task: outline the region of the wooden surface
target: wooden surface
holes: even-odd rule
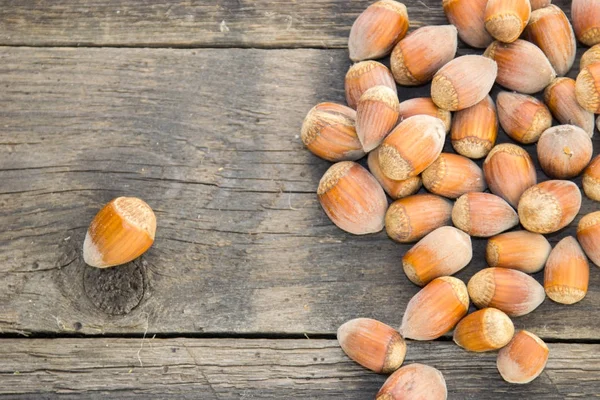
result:
[[[343,77],[350,64],[344,45],[351,22],[369,2],[316,1],[290,2],[142,2],[33,2],[0,0],[0,337],[3,366],[0,393],[9,398],[30,398],[34,392],[49,398],[105,397],[109,394],[131,397],[218,398],[371,398],[385,378],[367,372],[346,359],[333,341],[338,325],[353,317],[373,317],[398,327],[406,303],[418,290],[403,274],[399,260],[408,247],[391,242],[384,232],[360,238],[340,231],[324,215],[314,195],[319,179],[330,164],[306,152],[299,137],[301,122],[311,106],[322,101],[344,102]],[[495,369],[495,355],[468,355],[450,342],[409,343],[409,359],[438,366],[445,373],[452,399],[591,397],[600,393],[600,374],[596,368],[600,339],[600,272],[592,265],[589,294],[574,306],[560,306],[547,299],[535,313],[514,320],[516,327],[531,330],[552,343],[548,371],[532,385],[515,387],[503,384]],[[155,245],[141,258],[125,266],[102,271],[84,265],[80,252],[88,223],[103,204],[120,195],[139,196],[151,204],[159,220]],[[438,1],[408,2],[411,26],[446,23]],[[485,240],[475,239],[473,262],[457,276],[466,280],[484,266]],[[599,208],[587,198],[573,226],[548,237],[553,244],[571,233],[580,217]],[[399,88],[400,99],[428,95],[429,87]],[[285,15],[293,16],[290,29],[282,22]],[[117,48],[80,48],[76,46],[112,46]],[[139,47],[199,47],[181,49]],[[475,52],[461,47],[459,54]],[[498,142],[509,141],[502,132]]]
[[[70,0],[62,1],[0,0],[0,44],[10,45],[45,46],[212,47],[295,48],[299,47],[346,48],[349,31],[354,19],[373,1],[365,0],[351,1],[329,0],[225,0],[214,1],[163,0],[148,0],[133,2],[126,0]],[[405,1],[413,27],[429,24],[448,24],[439,0]]]
[[[5,339],[0,349],[2,360],[0,394],[10,393],[13,399],[28,399],[34,394],[47,398],[76,399],[83,394],[90,399],[103,399],[111,395],[120,398],[167,398],[171,397],[208,400],[229,398],[308,399],[340,399],[359,400],[373,398],[386,377],[366,371],[346,357],[334,340],[158,339],[114,339],[63,339],[59,340],[31,339]],[[495,371],[495,353],[470,354],[447,342],[410,343],[406,363],[426,363],[440,369],[446,379],[450,399],[506,399],[519,398],[549,400],[569,398],[575,393],[581,398],[597,397],[600,381],[600,344],[549,344],[551,357],[543,374],[530,385],[511,385],[504,382]]]

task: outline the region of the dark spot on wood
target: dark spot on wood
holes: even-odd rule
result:
[[[134,262],[120,266],[102,269],[87,266],[84,275],[84,290],[91,302],[100,310],[110,315],[124,315],[128,313],[139,304],[143,297],[144,293],[144,276],[139,260]]]
[[[32,265],[32,269],[38,269],[40,266],[39,262],[37,261],[35,261]]]
[[[255,355],[256,358],[260,358],[261,356],[262,355],[258,352],[256,352]]]
[[[171,348],[171,352],[174,353],[176,353],[178,349],[176,348]]]
[[[73,328],[77,331],[81,330],[83,326],[82,323],[78,322],[76,322],[73,324]]]
[[[169,369],[169,367],[165,365],[164,367],[163,365],[163,373],[167,373]]]
[[[319,358],[315,357],[313,359],[314,362],[318,361],[318,359]]]

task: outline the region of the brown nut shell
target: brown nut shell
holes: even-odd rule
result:
[[[440,371],[432,367],[421,364],[414,363],[402,367],[390,376],[376,395],[376,400],[447,400],[447,390],[444,378]]]
[[[367,60],[353,64],[349,69],[345,77],[345,88],[346,100],[349,107],[356,109],[358,101],[363,93],[372,87],[381,85],[389,87],[397,94],[397,88],[392,74],[386,66],[376,61]]]
[[[401,243],[407,243],[414,242],[422,238],[429,233],[442,226],[451,224],[452,203],[444,198],[435,195],[427,194],[417,194],[393,202],[389,207],[385,217],[385,224],[387,233],[391,239]]]
[[[538,337],[532,333],[522,330],[516,334],[508,345],[499,351],[497,358],[497,368],[503,379],[509,383],[524,384],[531,382],[541,374],[545,367],[548,359],[549,350],[546,344]]]
[[[539,47],[547,57],[558,76],[564,76],[571,68],[575,60],[576,50],[576,41],[572,26],[564,12],[558,7],[554,5],[550,5],[532,12],[530,20],[525,31],[525,37]]]
[[[489,239],[486,248],[486,261],[490,267],[497,267],[515,269],[526,273],[531,274],[541,271],[544,267],[552,248],[549,242],[543,235],[523,230],[519,230],[500,234]]]
[[[524,228],[532,232],[546,234],[555,232],[567,226],[576,216],[581,206],[581,194],[577,185],[572,182],[563,180],[550,180],[538,184],[530,188],[524,192],[519,201],[518,210],[520,221]]]
[[[510,318],[503,312],[494,308],[484,308],[468,315],[459,322],[454,331],[453,339],[456,344],[468,351],[477,352],[493,351],[501,348],[510,342],[514,334],[514,326]]]
[[[496,101],[499,122],[505,132],[514,140],[523,144],[528,144],[535,143],[544,131],[552,126],[552,116],[546,105],[539,100],[531,96],[512,92],[501,91],[497,96]]]
[[[482,101],[473,106],[455,113],[454,118],[454,122],[451,129],[451,139],[452,145],[455,151],[463,156],[475,159],[485,157],[493,147],[496,141],[498,130],[498,124],[496,110],[494,103],[490,96],[486,96]]]
[[[592,47],[586,51],[585,51],[580,60],[580,70],[585,68],[586,66],[600,62],[600,44],[597,44]]]
[[[355,111],[345,106],[333,103],[320,103],[310,110],[304,120],[301,132],[301,139],[307,148],[315,155],[326,160],[334,162],[347,160],[352,161],[362,158],[365,154],[363,150],[355,130],[356,115]]]
[[[468,292],[471,300],[475,306],[479,308],[492,307],[496,308],[513,317],[521,316],[529,313],[536,309],[545,299],[545,295],[544,288],[532,277],[520,271],[514,269],[496,268],[486,268],[476,273],[468,282]]]
[[[588,166],[584,172],[582,181],[583,185],[583,190],[587,197],[591,199],[596,201],[600,201],[600,156],[596,156]]]
[[[485,30],[484,19],[485,10],[488,0],[443,0],[443,9],[450,23],[456,27],[461,40],[470,46],[477,48],[486,48],[493,40],[490,34]]]
[[[577,229],[577,238],[587,256],[596,266],[600,266],[600,211],[596,211],[585,215],[579,222]]]
[[[377,320],[366,318],[357,318],[346,322],[339,327],[337,331],[337,339],[343,351],[353,360],[364,367],[378,373],[388,374],[398,369],[403,363],[406,353],[406,344],[404,340],[396,330],[389,326]]]
[[[403,337],[418,340],[433,340],[448,332],[466,315],[469,305],[469,296],[465,284],[459,279],[452,277],[441,277],[433,280],[412,297],[406,308],[399,331]]]
[[[375,149],[369,153],[367,161],[369,170],[381,185],[386,193],[393,199],[400,199],[414,194],[419,191],[422,185],[422,181],[420,176],[411,177],[405,180],[398,181],[387,178],[383,173],[380,168],[379,162],[378,149]]]
[[[474,193],[463,194],[455,203],[452,212],[452,220],[455,226],[472,236],[479,237],[488,237],[496,235],[515,226],[519,223],[519,219],[514,209],[503,199],[495,195],[487,193]]]
[[[365,152],[369,152],[377,147],[396,125],[399,115],[399,102],[396,92],[388,87],[380,85],[371,88],[364,92],[360,98],[357,105],[356,124],[356,131],[359,139]]]
[[[356,62],[368,59],[375,59],[383,57],[390,53],[394,46],[399,41],[405,36],[409,26],[409,22],[407,10],[404,4],[391,0],[381,0],[372,4],[364,11],[359,16],[353,24],[350,33],[348,44],[350,59]]]
[[[428,191],[438,195],[450,198],[456,198],[468,192],[482,192],[487,188],[482,169],[470,159],[453,153],[441,153],[439,157],[428,168],[423,171],[422,176],[423,184]]]
[[[531,12],[531,3],[527,0],[489,0],[485,8],[484,20],[485,28],[495,39],[505,43],[511,43],[517,40],[527,25]]]
[[[495,146],[490,152],[486,158],[483,165],[483,170],[491,192],[501,197],[508,202],[511,206],[516,207],[523,192],[537,183],[536,171],[532,160],[528,153],[522,148],[513,144],[506,143]]]
[[[487,96],[492,87],[497,75],[497,67],[496,63],[488,58],[476,55],[467,55],[456,58],[445,65],[436,73],[432,81],[431,88],[431,95],[432,99],[437,106],[448,111],[456,111],[471,107],[480,102]]]
[[[447,134],[450,130],[451,124],[451,112],[437,107],[431,98],[422,97],[420,98],[414,98],[406,100],[400,103],[400,116],[399,118],[400,122],[410,117],[417,115],[429,115],[438,118],[443,121]]]
[[[133,260],[140,256],[150,248],[154,241],[156,229],[156,217],[149,205],[139,198],[129,197],[118,197],[106,204],[96,215],[87,230],[83,246],[83,258],[86,264],[99,268],[105,268],[124,264]]]
[[[397,44],[392,52],[390,60],[391,70],[395,79],[398,84],[408,86],[420,85],[429,82],[441,67],[454,58],[457,48],[457,29],[452,25],[443,25],[439,26],[427,26],[419,28],[407,36]]]
[[[588,46],[592,46],[596,44],[600,43],[600,3],[596,0],[573,0],[571,7],[571,15],[576,36],[583,43]]]
[[[556,77],[556,73],[546,56],[539,47],[525,40],[518,39],[515,42],[508,44],[495,41],[486,49],[484,55],[497,62],[498,70],[496,82],[508,89],[517,91],[521,93],[532,94],[542,90]]]
[[[445,128],[443,123],[440,119],[426,115],[417,115],[403,120],[385,139],[379,149],[380,168],[386,177],[396,180],[404,180],[418,175],[436,160],[442,150],[445,138]]]
[[[537,150],[538,160],[544,172],[549,176],[553,178],[563,179],[572,178],[578,175],[584,170],[591,160],[593,151],[593,144],[588,134],[582,129],[573,125],[559,125],[548,129],[541,136],[537,144]]]
[[[550,85],[544,90],[544,100],[547,105],[554,116],[561,124],[565,124],[574,125],[580,127],[592,138],[594,131],[594,114],[582,108],[577,100],[575,88],[576,84],[575,80],[565,77],[554,79]]]
[[[385,215],[387,208],[387,199],[383,190],[375,178],[363,167],[353,161],[344,161],[332,165],[321,178],[317,192],[320,204],[331,221],[341,229],[347,232],[358,235],[378,232],[383,229]]]
[[[594,63],[596,64],[591,64],[582,69],[577,77],[575,87],[576,97],[579,104],[586,110],[593,113],[600,113],[600,63]]]
[[[531,6],[532,11],[545,7],[551,4],[551,0],[530,0]]]
[[[439,277],[453,275],[468,265],[472,258],[473,254],[472,246],[470,237],[465,233],[451,226],[443,226],[429,233],[404,254],[402,261],[403,268],[406,275],[413,283],[419,286],[423,286],[430,282],[434,279]]]
[[[583,299],[587,293],[589,281],[589,265],[586,257],[576,239],[572,236],[568,236],[561,240],[554,248],[550,254],[544,270],[544,286],[547,296],[554,301],[563,304],[573,304]]]
[[[489,0],[487,4],[484,16],[485,28],[496,40],[506,43],[511,43],[518,39],[528,23],[531,13],[531,6],[529,0]]]

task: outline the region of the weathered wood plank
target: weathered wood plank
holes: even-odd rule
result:
[[[140,339],[64,339],[40,340],[23,339],[19,340],[3,340],[0,352],[3,361],[0,370],[0,394],[1,398],[24,399],[35,394],[36,398],[55,399],[81,398],[96,399],[111,397],[176,398],[229,399],[247,398],[322,399],[363,399],[373,398],[386,378],[364,369],[348,359],[339,348],[335,340],[146,339],[143,343]],[[418,343],[410,342],[406,363],[419,362],[434,366],[444,374],[451,399],[473,399],[484,400],[513,398],[542,399],[587,398],[598,397],[600,390],[600,345],[550,344],[550,359],[542,375],[529,385],[509,385],[500,378],[495,365],[495,353],[479,354],[467,353],[452,343]]]
[[[300,1],[270,0],[173,1],[148,0],[133,2],[125,0],[112,0],[60,1],[44,0],[33,2],[29,0],[0,0],[0,45],[57,46],[88,46],[215,47],[257,47],[270,48],[293,47],[345,48],[352,22],[373,0],[350,1],[336,0],[304,0]],[[412,27],[447,23],[440,0],[411,0],[406,2]],[[570,2],[566,0],[554,0],[555,4],[570,10]]]
[[[298,134],[305,113],[320,100],[343,101],[343,76],[349,64],[345,50],[268,50],[66,49],[0,48],[0,321],[3,332],[143,333],[234,332],[333,333],[344,320],[359,316],[373,317],[398,326],[406,303],[418,289],[407,280],[400,267],[400,257],[408,247],[391,242],[384,233],[360,238],[345,234],[331,224],[318,205],[314,191],[328,164],[304,150]],[[156,210],[159,226],[155,244],[145,256],[130,265],[101,271],[84,265],[79,252],[88,223],[103,203],[122,194],[142,197]],[[516,326],[530,328],[546,338],[599,339],[600,273],[593,267],[589,295],[576,306],[560,306],[548,300],[533,314],[515,320]],[[484,266],[484,240],[476,240],[473,263],[457,276],[465,280]],[[402,98],[427,94],[427,87],[399,90]],[[574,231],[573,226],[549,237],[553,243]],[[598,209],[597,204],[585,199],[581,214]]]

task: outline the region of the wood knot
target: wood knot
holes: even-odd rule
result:
[[[141,261],[139,259],[130,263],[116,267],[106,268],[105,269],[92,267],[86,265],[83,280],[85,293],[94,306],[105,313],[111,315],[125,315],[138,306],[144,295],[144,284],[145,279]]]

